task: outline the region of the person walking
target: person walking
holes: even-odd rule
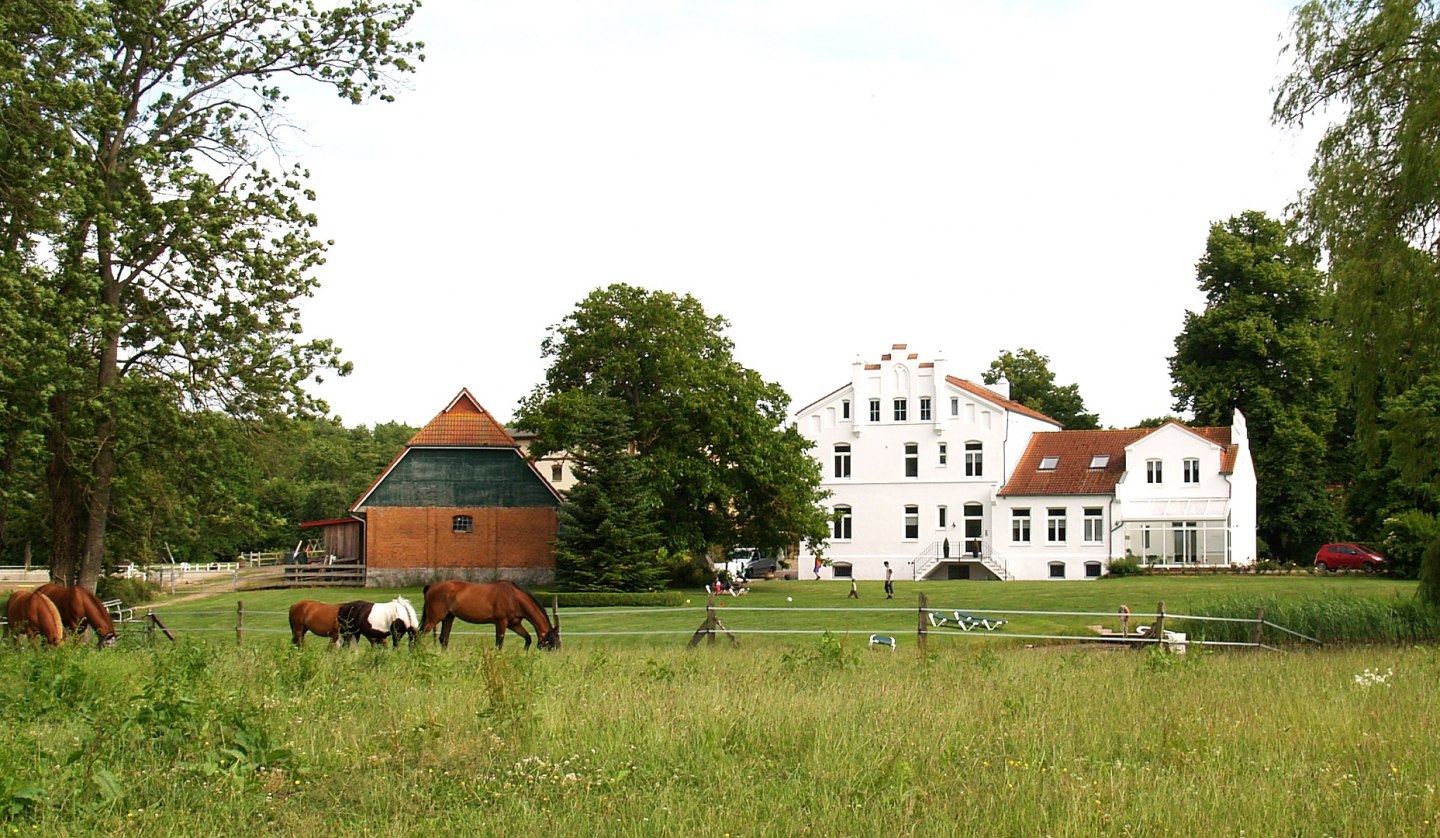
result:
[[[887,599],[893,599],[894,590],[893,585],[893,570],[890,566],[888,561],[884,561],[885,577],[884,587]]]
[[[821,579],[822,559],[817,556],[815,560],[813,571],[817,581]]]

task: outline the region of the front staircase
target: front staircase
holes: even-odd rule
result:
[[[940,541],[933,542],[916,556],[913,563],[915,569],[914,578],[918,580],[926,579],[940,564],[958,564],[968,562],[977,562],[1001,580],[1010,582],[1014,577],[1008,570],[1007,563],[994,557],[988,541],[980,540],[980,550],[970,553],[962,553],[944,556]]]

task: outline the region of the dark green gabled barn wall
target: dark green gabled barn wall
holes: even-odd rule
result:
[[[402,507],[488,507],[517,508],[558,506],[558,501],[538,475],[511,449],[416,449],[410,450],[365,501],[365,506]]]

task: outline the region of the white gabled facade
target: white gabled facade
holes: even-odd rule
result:
[[[832,563],[821,575],[880,579],[887,560],[898,578],[918,578],[933,572],[942,562],[980,578],[1000,575],[986,566],[992,557],[995,493],[1037,432],[1058,429],[1058,423],[1005,397],[1006,387],[988,388],[948,375],[944,360],[923,361],[898,344],[877,363],[854,362],[850,383],[796,412],[798,430],[815,444],[812,453],[821,460],[832,518],[832,536],[823,553]],[[810,571],[814,557],[802,554],[798,564],[802,576]],[[977,557],[970,563],[945,562],[964,553]]]
[[[1005,384],[990,389],[947,374],[944,360],[922,361],[899,343],[877,363],[854,363],[850,383],[796,412],[797,429],[814,443],[813,455],[821,461],[833,526],[823,554],[831,563],[821,576],[881,579],[888,561],[897,578],[1072,579],[1100,577],[1111,559],[1130,555],[1152,564],[1250,564],[1255,558],[1255,481],[1244,417],[1237,409],[1232,427],[1191,428],[1174,422],[1152,430],[1062,431],[1056,422],[1010,399]],[[800,575],[811,572],[813,556],[801,553]]]

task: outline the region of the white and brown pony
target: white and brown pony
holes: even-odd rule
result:
[[[382,603],[363,601],[353,601],[339,606],[338,621],[342,642],[346,644],[362,636],[370,640],[372,645],[383,644],[387,638],[391,640],[393,647],[397,648],[401,637],[408,634],[412,647],[416,642],[419,619],[413,606],[403,596],[391,601]]]

